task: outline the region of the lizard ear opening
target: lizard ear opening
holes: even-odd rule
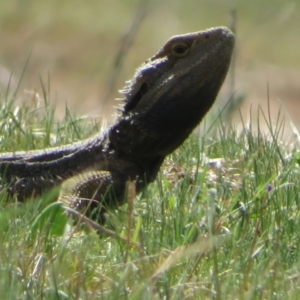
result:
[[[148,87],[147,83],[143,82],[141,86],[137,93],[133,95],[129,98],[127,103],[126,103],[124,107],[124,111],[127,112],[131,111],[137,105],[140,100],[148,91]]]

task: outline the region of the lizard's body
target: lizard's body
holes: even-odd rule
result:
[[[165,157],[180,145],[197,125],[212,105],[227,73],[234,45],[234,36],[226,27],[219,27],[200,32],[172,37],[157,54],[148,60],[137,70],[135,75],[123,91],[125,103],[115,123],[105,132],[84,141],[61,147],[25,152],[6,153],[0,154],[0,171],[2,175],[2,184],[9,184],[9,192],[16,195],[21,200],[41,193],[55,186],[62,184],[59,200],[65,204],[76,209],[87,204],[93,198],[92,208],[98,206],[100,202],[107,206],[119,205],[124,202],[127,181],[135,181],[138,193],[145,185],[154,180]]]

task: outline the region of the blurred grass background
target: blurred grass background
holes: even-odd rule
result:
[[[258,1],[188,0],[184,1],[168,0],[161,1],[131,0],[94,0],[82,1],[76,0],[52,1],[24,0],[1,1],[0,20],[0,82],[1,92],[5,93],[11,73],[11,90],[16,87],[26,61],[31,56],[18,95],[20,101],[30,102],[34,92],[41,93],[40,77],[46,83],[50,77],[51,101],[57,102],[56,118],[64,114],[66,103],[70,109],[80,114],[88,114],[108,118],[114,110],[114,98],[118,96],[117,90],[122,88],[125,81],[131,78],[136,67],[157,51],[170,36],[220,25],[230,26],[232,19],[230,12],[236,9],[237,33],[235,76],[235,86],[236,94],[246,98],[241,108],[247,121],[250,106],[256,112],[259,104],[264,106],[267,102],[267,85],[269,85],[272,110],[276,113],[280,105],[277,98],[284,104],[296,125],[300,125],[298,121],[300,90],[300,34],[299,1],[286,0]],[[132,44],[119,69],[114,70],[123,37],[128,33],[136,31]],[[229,99],[229,90],[225,84],[222,95],[225,100]],[[112,94],[110,90],[112,79],[116,81]],[[136,16],[140,16],[140,23],[135,25]],[[240,122],[239,115],[235,121]]]

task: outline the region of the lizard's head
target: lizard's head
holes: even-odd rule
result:
[[[125,97],[125,104],[122,109],[117,123],[111,130],[110,137],[113,145],[125,148],[127,153],[132,153],[137,156],[165,155],[171,152],[181,144],[202,119],[213,104],[227,73],[234,45],[234,35],[230,30],[224,27],[210,29],[205,31],[176,36],[172,38],[160,49],[158,53],[138,68],[135,75],[122,92]]]

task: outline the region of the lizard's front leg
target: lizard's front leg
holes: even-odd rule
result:
[[[116,207],[124,203],[126,187],[126,181],[130,179],[119,175],[119,173],[107,171],[88,171],[70,178],[63,182],[62,185],[59,196],[58,201],[62,202],[64,205],[82,213],[101,223],[105,223],[105,218],[104,213],[106,212],[106,208]]]

